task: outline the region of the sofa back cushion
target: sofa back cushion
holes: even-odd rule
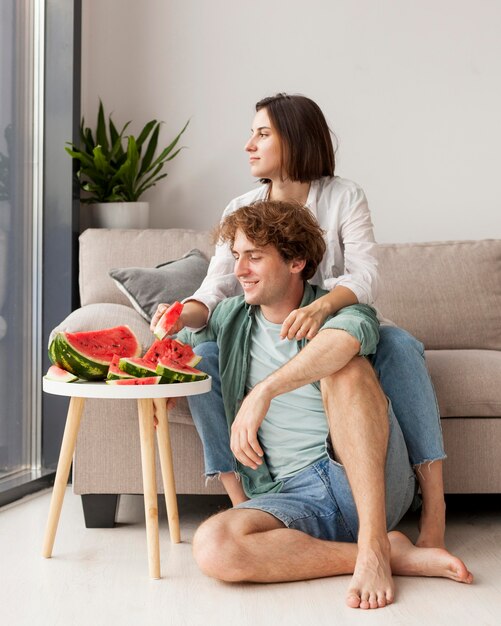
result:
[[[79,265],[79,281],[81,305],[105,302],[131,306],[129,299],[121,293],[108,273],[110,269],[132,267],[152,267],[181,257],[193,248],[197,248],[210,259],[214,249],[209,232],[184,229],[158,229],[136,230],[106,229],[88,229],[80,236]]]
[[[484,349],[501,350],[501,240],[480,240],[402,244],[380,244],[377,248],[380,282],[376,303],[379,312],[420,339],[427,349]]]

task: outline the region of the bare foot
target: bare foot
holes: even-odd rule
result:
[[[469,584],[473,581],[473,576],[468,570],[463,562],[443,548],[415,547],[406,536],[397,531],[393,531],[388,534],[391,546],[391,568],[394,575],[442,577],[456,581]]]
[[[442,502],[434,506],[433,510],[429,511],[424,507],[419,523],[419,536],[416,542],[416,546],[426,548],[439,548],[446,549],[445,544],[445,504],[442,500]]]
[[[347,605],[352,608],[371,609],[380,608],[392,603],[394,598],[394,586],[391,571],[388,545],[381,545],[377,543],[367,547],[359,547],[358,554],[353,575],[347,595],[346,600]]]

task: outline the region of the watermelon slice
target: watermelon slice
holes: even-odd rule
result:
[[[162,377],[162,382],[168,383],[179,382],[194,382],[205,379],[208,377],[206,373],[189,366],[185,366],[165,358],[159,361],[156,368],[156,373]]]
[[[182,312],[183,308],[183,304],[176,301],[167,309],[158,322],[155,327],[154,331],[154,335],[160,340],[164,339],[170,332],[172,328],[179,318]]]
[[[131,375],[119,369],[119,364],[120,358],[118,355],[114,355],[111,364],[110,364],[107,376],[107,380],[125,379],[130,378],[134,378]]]
[[[151,377],[135,378],[118,379],[106,380],[106,383],[112,385],[144,385],[159,384],[161,380],[161,376],[155,376]]]
[[[156,366],[150,362],[142,358],[121,358],[119,362],[119,369],[134,378],[140,378],[156,376]]]
[[[54,364],[79,377],[88,380],[100,380],[105,379],[114,355],[121,357],[137,357],[141,352],[141,345],[131,329],[126,326],[118,326],[113,328],[94,331],[76,332],[78,333],[63,332],[57,333],[49,348],[49,357]]]
[[[193,367],[201,361],[202,357],[195,354],[190,346],[170,337],[167,337],[162,340],[155,341],[144,355],[143,359],[151,362],[156,365],[160,359],[166,358],[175,361],[180,364]]]
[[[61,382],[70,383],[78,380],[78,377],[56,365],[53,365],[49,367],[46,375],[46,379],[54,381]]]

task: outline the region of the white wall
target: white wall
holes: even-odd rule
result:
[[[82,109],[87,121],[94,123],[99,95],[118,123],[134,119],[133,131],[153,117],[165,120],[164,144],[191,118],[183,143],[188,146],[169,166],[169,176],[145,196],[153,206],[152,227],[211,228],[229,200],[254,186],[242,148],[248,136],[256,100],[279,91],[304,94],[318,101],[339,141],[337,173],[360,183],[368,196],[379,242],[501,237],[501,201],[498,190],[501,168],[501,2],[494,0],[252,0],[83,0],[83,70]]]

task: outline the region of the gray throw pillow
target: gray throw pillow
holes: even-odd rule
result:
[[[121,292],[125,294],[132,304],[134,308],[146,321],[150,322],[156,310],[159,303],[171,303],[182,300],[192,295],[200,286],[207,273],[209,263],[201,251],[195,248],[179,259],[161,264],[153,268],[146,268],[134,267],[110,270],[109,274]]]

